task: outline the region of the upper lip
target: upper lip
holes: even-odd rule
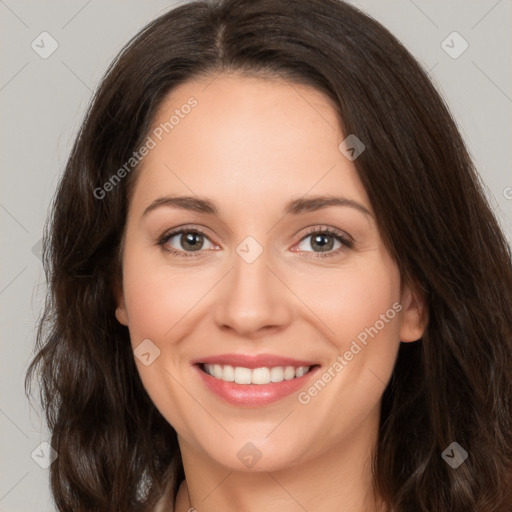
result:
[[[248,355],[236,354],[219,354],[200,358],[192,362],[194,364],[209,364],[230,365],[236,367],[243,367],[252,369],[262,367],[284,367],[288,366],[299,367],[311,366],[319,364],[315,362],[306,360],[300,360],[292,358],[269,354]]]

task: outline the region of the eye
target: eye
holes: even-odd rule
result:
[[[162,236],[158,243],[160,245],[167,251],[175,255],[187,257],[197,255],[194,254],[206,249],[211,249],[216,247],[209,239],[204,232],[196,228],[193,229],[181,228],[176,230],[169,232]],[[205,240],[209,243],[211,247],[205,247]]]
[[[343,232],[329,228],[320,228],[316,227],[305,236],[297,246],[300,251],[311,252],[317,253],[317,256],[322,257],[326,257],[336,255],[343,251],[346,248],[353,248],[353,240]]]

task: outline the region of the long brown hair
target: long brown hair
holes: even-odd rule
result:
[[[512,426],[512,270],[510,250],[487,201],[470,156],[445,103],[417,62],[392,34],[370,17],[340,0],[224,0],[192,2],[171,10],[149,24],[128,43],[108,69],[86,115],[57,190],[45,229],[43,257],[49,292],[37,334],[37,352],[26,375],[27,393],[35,373],[40,377],[42,402],[58,457],[50,468],[51,488],[59,512],[151,510],[169,483],[173,500],[184,475],[175,432],[151,402],[139,379],[127,329],[116,321],[114,291],[122,276],[119,254],[130,195],[137,175],[136,168],[101,197],[96,193],[145,141],[157,108],[172,89],[188,80],[233,71],[260,76],[277,76],[296,83],[311,85],[334,101],[344,134],[356,134],[367,148],[354,163],[374,209],[382,238],[399,266],[403,280],[414,284],[427,299],[429,322],[423,339],[415,343],[401,344],[392,378],[384,393],[379,438],[373,462],[375,487],[393,512],[504,512],[511,508]],[[454,441],[468,453],[468,458],[455,470],[440,455]]]

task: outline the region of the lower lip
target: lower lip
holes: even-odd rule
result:
[[[315,366],[306,375],[289,380],[284,380],[280,382],[259,385],[257,384],[238,384],[234,382],[229,382],[218,379],[208,374],[201,369],[198,364],[194,366],[208,389],[232,405],[245,406],[263,406],[277,401],[291,394],[300,390],[307,382],[311,376],[315,374],[319,367]]]

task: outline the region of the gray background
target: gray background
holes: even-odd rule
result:
[[[2,237],[0,269],[1,354],[0,361],[0,512],[54,511],[48,489],[48,470],[37,464],[48,462],[49,447],[39,445],[49,437],[38,411],[31,409],[24,395],[23,378],[34,346],[35,328],[45,291],[44,276],[39,255],[39,244],[47,209],[88,102],[108,64],[129,38],[147,23],[177,3],[162,0],[134,1],[67,0],[63,1],[0,0],[0,112],[1,169],[0,222]],[[450,107],[485,183],[489,198],[508,238],[512,241],[512,175],[511,171],[512,93],[512,0],[361,0],[354,3],[390,29],[423,65]],[[457,58],[452,58],[440,44],[455,30],[469,43],[468,49]],[[45,30],[58,42],[58,49],[45,60],[30,47],[34,40],[42,46],[39,36]],[[462,49],[462,40],[450,38],[444,44],[452,54]]]

